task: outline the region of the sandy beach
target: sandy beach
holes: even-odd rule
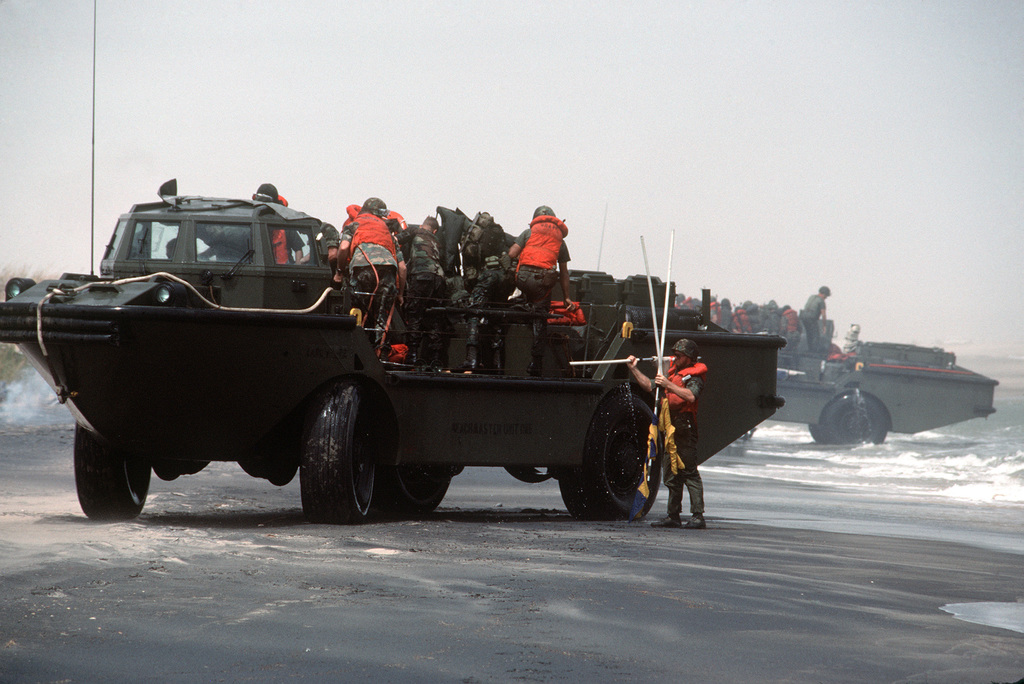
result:
[[[71,471],[72,428],[57,426],[0,430],[0,682],[368,680],[386,682],[623,681],[758,682],[1018,682],[1024,675],[1024,632],[955,618],[949,605],[1011,607],[1024,599],[1023,555],[969,544],[913,538],[756,524],[729,514],[764,496],[757,485],[722,473],[705,475],[709,491],[709,530],[688,532],[656,530],[641,524],[576,522],[563,509],[554,484],[521,485],[500,471],[474,469],[458,477],[438,513],[418,520],[385,520],[355,527],[308,525],[301,516],[297,481],[280,489],[249,477],[233,464],[216,464],[196,476],[154,483],[146,509],[137,522],[93,524],[79,512]],[[797,508],[809,498],[795,486],[770,492],[777,504],[769,511],[747,511],[770,521],[786,518],[787,501]]]

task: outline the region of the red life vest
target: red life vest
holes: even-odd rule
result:
[[[554,269],[558,262],[558,258],[564,238],[569,231],[562,220],[553,216],[542,215],[532,220],[530,225],[531,233],[519,256],[519,266],[526,265],[546,269]]]
[[[711,301],[709,308],[711,320],[713,323],[718,324],[720,323],[720,317],[719,306],[717,301]]]
[[[687,375],[704,379],[708,370],[707,366],[701,362],[697,362],[692,366],[677,370],[670,368],[665,376],[673,383],[680,386],[684,386],[683,378]],[[697,414],[698,401],[689,402],[672,392],[666,392],[669,404],[670,413],[688,413]]]
[[[577,306],[571,313],[566,309],[563,301],[553,302],[550,305],[550,313],[560,317],[547,320],[548,325],[560,325],[579,326],[586,325],[586,318],[581,306]]]
[[[361,212],[361,205],[351,204],[353,205],[348,205],[346,209],[347,217],[342,227],[343,229],[351,224],[359,213]]]
[[[276,264],[285,264],[289,263],[289,257],[287,245],[287,237],[284,229],[275,229],[271,231],[271,239],[274,258]]]
[[[395,242],[384,220],[372,214],[362,213],[355,218],[356,224],[350,247],[350,254],[354,255],[358,246],[362,243],[370,243],[379,245],[387,248],[391,255],[397,262]]]

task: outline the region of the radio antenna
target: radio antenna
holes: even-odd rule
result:
[[[95,275],[94,261],[95,207],[95,120],[96,98],[96,40],[97,6],[98,0],[94,0],[93,43],[92,88],[92,112],[91,135],[91,194],[90,201],[90,240],[89,244],[90,260],[90,275]]]

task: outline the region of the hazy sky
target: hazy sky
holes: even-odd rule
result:
[[[536,205],[549,204],[568,223],[573,268],[600,268],[620,277],[645,272],[638,238],[645,237],[655,275],[666,273],[670,231],[676,231],[673,278],[686,295],[708,286],[718,296],[800,306],[822,284],[830,285],[829,313],[840,332],[859,322],[866,340],[949,345],[988,338],[1024,342],[1024,2],[677,2],[279,2],[216,0],[162,2],[98,0],[96,71],[95,266],[119,215],[136,203],[154,201],[159,184],[176,176],[180,193],[248,198],[262,182],[274,182],[293,208],[339,224],[346,206],[376,195],[415,223],[441,205],[491,213],[513,235],[526,227]],[[89,271],[93,3],[88,0],[0,0],[0,265]]]

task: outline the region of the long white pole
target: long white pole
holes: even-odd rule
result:
[[[670,236],[670,244],[667,273],[665,284],[665,300],[663,312],[663,319],[658,354],[665,354],[665,346],[667,335],[667,318],[670,300],[672,263],[674,244],[674,229]]]
[[[645,244],[643,236],[641,236],[641,243],[650,298],[652,314],[652,326],[654,330],[656,346],[661,344],[661,336],[659,335],[655,301],[652,281]],[[657,361],[657,370],[658,374],[662,374],[663,370],[662,357],[663,352],[660,348],[656,349]],[[657,388],[655,388],[655,398],[657,401]]]

